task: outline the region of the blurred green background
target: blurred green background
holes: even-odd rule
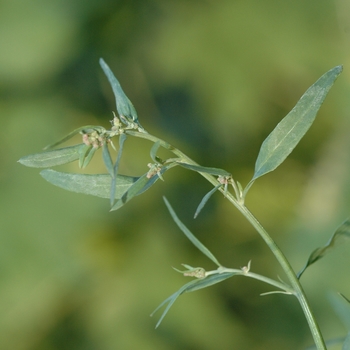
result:
[[[192,219],[196,206],[211,186],[193,172],[176,168],[165,175],[165,180],[118,211],[110,213],[107,200],[66,192],[47,183],[40,177],[38,169],[25,168],[16,162],[20,157],[40,150],[77,127],[90,124],[108,126],[115,106],[111,89],[98,64],[99,56],[108,63],[137,109],[141,123],[148,131],[172,143],[202,165],[225,168],[244,185],[250,180],[261,143],[278,122],[287,114],[307,88],[332,67],[343,63],[344,70],[322,107],[315,124],[284,164],[276,171],[258,180],[248,195],[247,204],[285,252],[297,272],[302,267],[311,251],[326,242],[333,231],[350,214],[350,170],[350,2],[345,0],[264,0],[208,1],[194,0],[91,0],[79,1],[57,0],[1,0],[0,5],[0,86],[1,144],[0,199],[0,349],[32,350],[189,349],[300,349],[313,343],[306,322],[296,300],[282,295],[258,296],[262,292],[271,291],[270,287],[254,280],[234,278],[207,289],[181,296],[158,329],[154,330],[158,315],[148,317],[158,304],[188,281],[172,269],[184,263],[209,269],[215,268],[181,233],[171,219],[162,200],[164,194],[186,225],[207,245],[222,263],[229,267],[240,268],[252,259],[252,271],[274,278],[284,275],[272,255],[257,234],[222,196],[216,193],[196,221]],[[342,245],[304,273],[302,281],[326,338],[341,336],[347,332],[330,306],[327,295],[331,291],[338,291],[350,298],[349,245]],[[122,162],[122,173],[139,176],[146,171],[151,143],[130,138]],[[91,173],[104,172],[102,162],[97,160],[86,170]],[[57,169],[79,173],[77,163]]]

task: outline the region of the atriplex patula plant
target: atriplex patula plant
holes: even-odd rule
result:
[[[288,260],[268,233],[245,205],[245,199],[254,182],[260,177],[276,169],[294,149],[314,121],[317,113],[330,89],[342,70],[342,66],[337,66],[326,73],[309,88],[286,117],[279,123],[262,144],[256,163],[253,177],[245,188],[226,171],[221,169],[201,166],[167,142],[147,132],[140,124],[135,108],[127,97],[107,64],[101,59],[100,64],[112,87],[115,96],[118,115],[114,114],[111,128],[108,130],[101,126],[88,125],[75,130],[59,141],[49,146],[42,152],[21,158],[19,162],[26,166],[46,168],[78,160],[81,169],[87,166],[98,149],[102,148],[102,157],[108,173],[94,175],[65,173],[47,169],[40,173],[50,183],[70,191],[109,198],[112,211],[120,208],[134,197],[146,191],[172,167],[179,166],[198,173],[213,185],[213,189],[204,196],[195,214],[196,217],[215,191],[220,191],[257,231],[270,249],[286,274],[287,282],[276,280],[250,272],[250,262],[242,269],[227,268],[221,265],[217,258],[196,238],[180,220],[166,198],[165,203],[173,219],[190,241],[217,266],[216,270],[206,271],[202,268],[184,265],[185,270],[179,272],[195,278],[183,286],[160,305],[155,311],[166,305],[165,309],[156,326],[160,324],[177,297],[186,292],[192,292],[212,285],[234,276],[240,275],[260,280],[274,287],[276,290],[270,293],[280,293],[297,298],[308,322],[317,349],[326,349],[325,343],[300,282],[300,278],[305,269],[325,255],[339,237],[350,237],[350,219],[345,220],[333,234],[326,245],[313,251],[304,267],[299,273],[295,274]],[[148,170],[140,177],[127,176],[119,174],[118,170],[126,137],[145,138],[153,143],[149,153],[153,163],[148,163]],[[82,143],[71,147],[53,148],[79,133],[82,134]],[[114,162],[108,147],[115,148],[112,139],[119,136],[119,148]],[[170,151],[173,156],[167,159],[161,159],[157,154],[160,147]],[[344,340],[343,349],[350,349],[350,332]]]

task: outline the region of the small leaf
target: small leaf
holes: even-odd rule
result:
[[[84,160],[81,168],[84,168],[89,164],[98,148],[94,147],[91,147]]]
[[[199,214],[201,210],[202,210],[206,203],[209,199],[222,185],[223,184],[219,184],[216,186],[209,192],[205,195],[198,206],[198,207],[195,213],[194,218],[196,218]]]
[[[134,197],[144,192],[148,182],[153,179],[151,179],[147,178],[147,173],[146,173],[139,178],[121,197],[114,205],[111,209],[111,211],[117,210],[127,203],[129,201]]]
[[[314,263],[318,260],[322,258],[335,244],[340,238],[350,238],[350,218],[348,218],[334,233],[331,237],[329,241],[322,247],[318,248],[312,252],[305,266],[301,269],[297,275],[297,278],[300,278],[302,274],[303,274],[307,267]]]
[[[125,141],[126,141],[127,135],[125,134],[121,134],[119,138],[119,150],[117,156],[116,162],[114,166],[114,175],[117,175],[120,161],[121,159],[122,154]]]
[[[159,157],[157,157],[157,153],[160,146],[160,141],[158,140],[159,141],[155,142],[151,149],[150,154],[151,159],[156,163],[160,162],[159,161]]]
[[[104,128],[100,126],[87,125],[76,129],[58,141],[54,143],[49,145],[44,148],[45,150],[50,149],[57,146],[62,143],[68,140],[77,134],[81,132],[91,132],[95,130],[99,131],[100,132],[105,131],[105,128]]]
[[[339,75],[342,71],[342,66],[337,66],[326,73],[308,89],[294,107],[288,114],[276,127],[265,140],[262,145],[255,165],[255,172],[251,182],[269,172],[273,171],[283,162],[296,146],[313,123],[317,113],[332,86]]]
[[[103,198],[110,198],[110,190],[111,178],[109,174],[98,174],[94,175],[86,174],[78,174],[59,172],[49,169],[44,169],[40,174],[43,178],[52,184],[69,191],[85,194],[87,194]],[[115,194],[115,198],[118,199],[136,182],[138,178],[124,175],[118,175]]]
[[[154,185],[154,184],[165,172],[176,164],[169,164],[169,166],[165,166],[160,170],[159,174],[156,174],[150,178],[148,177],[148,173],[145,174],[140,177],[123,195],[114,205],[111,209],[111,211],[117,210],[129,201],[134,197],[143,193],[149,189],[150,187]]]
[[[180,220],[173,209],[170,204],[164,196],[163,198],[168,209],[173,219],[178,226],[190,241],[205,255],[214,262],[217,266],[221,266],[221,265],[215,257],[209,250],[209,249],[204,246],[190,231]]]
[[[88,155],[93,147],[92,145],[84,145],[84,146],[80,148],[79,153],[79,167],[82,168],[84,167],[85,160]]]
[[[231,176],[231,174],[226,171],[222,169],[209,167],[205,167],[197,165],[187,164],[188,163],[177,162],[179,165],[185,168],[198,172],[207,173],[212,175],[223,176]]]
[[[87,145],[83,144],[80,144],[78,145],[72,146],[59,149],[45,151],[23,157],[18,161],[22,164],[29,167],[43,168],[55,166],[65,164],[79,159],[81,149]]]
[[[110,202],[111,206],[113,206],[115,195],[114,193],[116,184],[116,177],[118,173],[119,165],[121,158],[125,141],[127,137],[125,134],[121,134],[119,138],[119,148],[116,161],[113,168],[113,174],[111,184]]]
[[[227,279],[239,273],[236,272],[225,272],[227,273],[214,274],[202,279],[196,279],[191,281],[180,288],[180,289],[165,300],[154,310],[151,316],[156,312],[163,306],[166,304],[168,304],[156,325],[156,329],[159,326],[167,313],[178,297],[182,294],[186,292],[191,292],[208,287],[215,284]]]
[[[186,288],[196,283],[197,280],[192,280],[180,288],[180,289],[165,300],[154,310],[150,316],[152,317],[160,308],[167,304],[168,304],[157,323],[155,327],[156,329],[159,326],[167,313],[178,297],[185,292]]]
[[[112,178],[114,178],[114,174],[113,163],[108,147],[108,143],[104,143],[102,147],[102,150],[103,160],[107,170],[111,177]]]
[[[101,57],[100,59],[100,64],[104,72],[107,77],[112,88],[113,92],[115,96],[117,109],[119,115],[122,121],[127,124],[132,123],[136,123],[141,130],[144,130],[138,121],[137,113],[133,105],[124,92],[120,84],[109,67]]]

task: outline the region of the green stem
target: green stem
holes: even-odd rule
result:
[[[300,304],[306,318],[316,346],[318,350],[326,350],[326,346],[317,322],[312,312],[304,291],[300,283],[289,262],[283,253],[270,236],[260,223],[248,209],[244,204],[238,202],[234,196],[230,192],[226,191],[222,188],[218,188],[223,194],[246,218],[257,231],[266,243],[274,255],[286,274],[289,281]],[[166,149],[170,150],[174,154],[180,158],[180,161],[193,165],[199,165],[179,150],[168,143],[150,134],[133,131],[125,131],[132,136],[143,138],[155,142],[159,141],[160,145]],[[215,177],[206,173],[199,172],[202,176],[208,180],[215,188],[219,183]]]
[[[219,273],[231,272],[235,272],[238,276],[239,275],[252,278],[264,282],[282,290],[283,291],[276,291],[276,293],[281,293],[285,294],[294,295],[295,293],[294,289],[288,285],[284,283],[274,280],[262,275],[254,273],[249,271],[245,272],[242,270],[223,267],[222,266],[217,269],[218,270],[210,271],[206,271],[206,276]]]

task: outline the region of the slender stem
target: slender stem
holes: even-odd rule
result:
[[[283,293],[282,291],[278,291],[276,292],[287,294],[294,295],[295,293],[294,289],[288,285],[284,283],[271,279],[265,276],[248,271],[249,272],[244,272],[241,268],[241,270],[237,269],[227,268],[220,266],[217,270],[211,271],[206,271],[206,276],[219,273],[230,272],[234,272],[238,274],[239,275],[248,277],[265,282],[266,283],[283,290]]]
[[[299,302],[306,318],[316,346],[318,350],[326,350],[326,346],[317,322],[312,312],[304,291],[300,283],[289,262],[283,253],[260,223],[244,204],[240,203],[230,192],[226,191],[222,188],[218,188],[223,194],[246,218],[257,231],[266,243],[285,272],[290,283]],[[181,161],[192,165],[198,165],[198,164],[179,150],[168,143],[150,134],[133,131],[125,131],[132,136],[143,138],[155,142],[159,141],[161,146],[170,151],[180,158]],[[219,183],[216,178],[210,174],[199,172],[206,179],[216,187]]]

